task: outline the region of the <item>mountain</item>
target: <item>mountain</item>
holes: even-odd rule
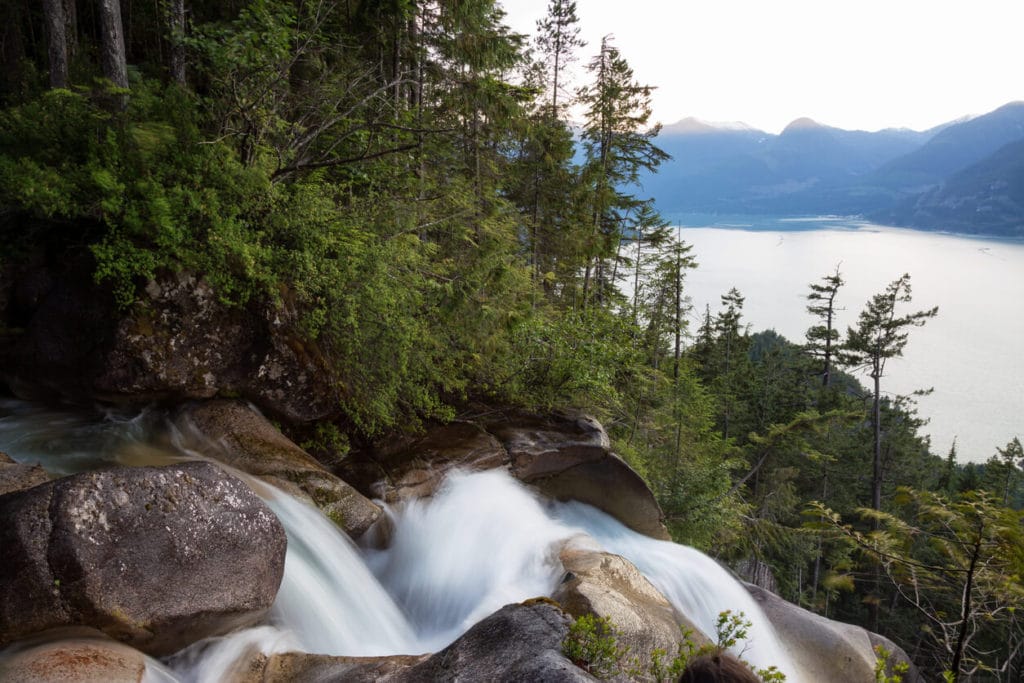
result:
[[[937,184],[952,174],[984,159],[1009,143],[1024,138],[1024,102],[1015,102],[1003,106],[987,114],[962,122],[947,126],[916,150],[879,168],[873,177],[879,184],[904,190]]]
[[[663,165],[659,173],[646,175],[642,180],[644,192],[655,197],[663,211],[687,210],[683,207],[701,206],[705,208],[735,201],[750,186],[763,182],[770,177],[770,171],[758,158],[759,151],[773,135],[741,124],[710,124],[694,118],[687,118],[663,128],[655,143],[673,158]]]
[[[663,128],[656,144],[673,156],[656,174],[643,179],[644,190],[653,195],[662,211],[715,211],[788,212],[816,202],[815,193],[824,188],[841,186],[916,148],[926,139],[925,134],[908,131],[887,130],[874,133],[841,130],[804,118],[793,121],[777,136],[739,124],[710,124],[689,118]]]
[[[1024,139],[1024,102],[1013,102],[983,116],[947,123],[927,131],[888,129],[874,132],[842,130],[803,117],[792,122],[777,136],[739,124],[712,124],[688,117],[663,129],[656,142],[674,157],[656,175],[643,178],[643,190],[654,197],[662,212],[756,213],[773,215],[858,214],[902,225],[930,229],[1016,234],[1017,188],[1021,178],[1021,148],[1013,144]]]
[[[955,173],[939,185],[919,195],[908,198],[890,208],[871,215],[874,220],[910,227],[926,228],[940,226],[953,231],[974,234],[993,234],[1024,237],[1024,138],[1001,147],[989,157]]]

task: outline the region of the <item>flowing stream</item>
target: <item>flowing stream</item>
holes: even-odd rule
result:
[[[601,547],[629,559],[682,612],[713,639],[720,611],[743,612],[752,623],[747,641],[737,646],[743,657],[760,667],[775,665],[793,681],[801,680],[759,607],[724,568],[694,549],[640,535],[597,509],[578,503],[545,503],[502,470],[474,473],[453,472],[434,496],[387,509],[392,531],[386,549],[360,549],[318,510],[261,481],[244,477],[280,518],[289,538],[283,582],[274,606],[263,624],[225,636],[203,640],[160,662],[148,660],[147,681],[213,683],[225,679],[257,651],[269,654],[290,651],[361,656],[434,652],[449,644],[474,624],[502,606],[552,592],[564,572],[557,555],[565,541],[586,533]],[[25,403],[0,402],[0,449],[19,462],[40,463],[51,473],[62,475],[109,465],[153,465],[203,457],[202,452],[181,449],[173,427],[157,412],[125,417],[114,413],[90,416],[39,410]]]

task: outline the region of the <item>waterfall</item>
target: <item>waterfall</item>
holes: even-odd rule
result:
[[[759,607],[725,569],[697,550],[637,534],[602,512],[581,503],[546,503],[502,470],[472,473],[452,472],[432,498],[409,501],[386,509],[392,531],[386,549],[360,549],[318,510],[258,480],[242,475],[278,516],[289,535],[284,577],[276,600],[264,623],[226,636],[206,639],[146,669],[149,680],[212,683],[222,679],[257,651],[267,654],[289,651],[358,656],[431,653],[446,646],[478,621],[509,603],[551,593],[564,573],[557,555],[565,541],[586,533],[602,548],[630,559],[675,606],[712,638],[720,611],[742,612],[753,623],[738,653],[759,667],[778,666],[792,682],[800,680]],[[16,401],[0,403],[0,448],[19,462],[40,462],[52,473],[65,474],[106,465],[156,464],[203,457],[203,453],[184,449],[157,413],[131,417],[110,413],[98,418],[33,409]]]
[[[388,549],[368,552],[367,560],[385,587],[394,595],[431,652],[445,646],[478,621],[506,604],[552,593],[563,572],[558,556],[562,542],[573,532],[549,517],[536,497],[502,471],[495,470],[470,474],[455,472],[448,475],[442,488],[430,499],[410,501],[390,511],[394,529]]]
[[[288,547],[284,577],[270,616],[271,622],[293,633],[301,651],[325,654],[370,656],[402,653],[415,654],[425,651],[416,638],[410,624],[392,598],[369,569],[353,543],[338,527],[315,508],[277,491],[264,498],[284,525],[288,536]]]

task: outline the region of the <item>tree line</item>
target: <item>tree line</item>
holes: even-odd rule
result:
[[[838,269],[808,287],[808,337],[796,344],[770,331],[751,333],[743,321],[743,293],[733,290],[691,330],[686,277],[699,258],[638,188],[638,177],[664,161],[650,107],[651,86],[640,83],[611,36],[591,47],[582,41],[574,2],[551,0],[532,37],[510,31],[495,0],[344,0],[168,1],[121,5],[115,0],[47,0],[40,5],[2,0],[5,12],[0,81],[0,221],[6,265],[48,251],[85,250],[120,306],[136,306],[143,284],[163,272],[186,269],[204,276],[226,304],[291,306],[302,312],[294,332],[315,354],[333,385],[338,409],[331,432],[355,442],[434,419],[445,420],[497,403],[540,409],[573,406],[592,412],[605,422],[616,448],[646,479],[662,505],[674,538],[708,550],[799,605],[891,635],[931,672],[991,671],[1001,681],[1021,674],[1021,628],[1014,609],[1024,560],[1016,543],[1023,492],[1019,441],[1012,441],[984,465],[966,465],[933,454],[911,399],[885,393],[886,366],[901,356],[911,331],[937,313],[911,310],[910,275],[900,276],[866,304],[855,326],[841,334],[834,321],[844,282]],[[582,83],[571,80],[578,61],[585,65]],[[850,373],[866,371],[867,388]]]

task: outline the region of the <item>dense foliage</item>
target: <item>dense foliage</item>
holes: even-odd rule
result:
[[[371,435],[428,418],[446,419],[476,401],[586,409],[604,421],[618,450],[646,478],[664,508],[673,537],[709,550],[792,601],[833,617],[869,625],[898,640],[930,673],[986,669],[1009,681],[1024,669],[1018,605],[1024,564],[1019,544],[1023,452],[1015,440],[983,466],[965,466],[933,456],[910,399],[880,392],[884,361],[900,357],[908,329],[934,314],[895,311],[909,301],[909,275],[899,279],[866,308],[861,327],[842,338],[831,322],[843,282],[838,271],[810,287],[808,344],[797,345],[770,331],[751,334],[743,322],[743,293],[733,290],[691,331],[685,279],[698,260],[636,188],[636,179],[667,158],[655,145],[648,86],[640,84],[609,37],[593,48],[586,83],[573,90],[565,67],[583,52],[573,2],[553,0],[534,40],[510,33],[494,0],[163,2],[121,7],[122,48],[111,37],[107,1],[99,18],[89,3],[5,1],[4,71],[0,76],[0,224],[6,261],[17,261],[43,245],[91,252],[97,281],[109,283],[121,307],[135,306],[147,278],[182,269],[201,274],[231,306],[267,303],[301,310],[299,337],[322,357],[336,389],[339,419],[326,432]],[[977,609],[955,616],[956,582],[972,520],[985,520],[984,543],[1012,550],[971,586],[1000,618],[978,619]],[[928,568],[912,585],[929,599],[907,601],[907,565]],[[869,366],[873,392],[842,371]],[[938,624],[942,637],[919,639],[919,628]]]

